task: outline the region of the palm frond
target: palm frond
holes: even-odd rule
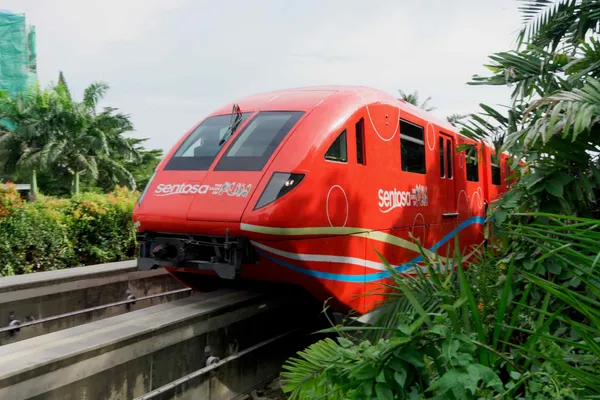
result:
[[[102,82],[94,82],[84,90],[83,103],[89,111],[93,111],[97,105],[100,99],[102,99],[109,88],[109,84]]]
[[[546,144],[554,135],[559,135],[564,139],[569,137],[573,143],[583,131],[591,132],[600,121],[600,81],[590,77],[586,79],[582,88],[571,91],[565,91],[546,97],[534,102],[525,112],[525,123],[537,111],[543,109],[543,113],[536,118],[531,125],[519,133],[525,146],[530,146],[540,140]]]
[[[304,350],[299,352],[297,357],[292,357],[283,365],[281,374],[283,391],[290,394],[289,400],[299,399],[340,399],[339,394],[337,394],[336,385],[331,383],[326,374],[327,370],[341,361],[342,357],[338,344],[331,339],[327,338],[315,343]]]

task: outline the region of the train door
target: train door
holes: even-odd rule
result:
[[[442,216],[445,218],[454,218],[459,216],[456,208],[455,183],[454,170],[455,140],[451,135],[440,133],[439,138],[440,166],[440,188],[441,208]]]

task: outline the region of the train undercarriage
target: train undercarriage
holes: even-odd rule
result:
[[[170,267],[187,268],[202,270],[212,270],[220,277],[226,279],[236,279],[240,275],[242,264],[257,264],[260,258],[247,238],[240,237],[193,235],[152,232],[136,233],[138,244],[138,268],[144,270],[153,269],[166,266]]]

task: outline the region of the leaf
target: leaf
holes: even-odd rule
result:
[[[395,351],[394,354],[396,357],[409,363],[416,367],[424,367],[425,365],[423,357],[423,354],[418,352],[414,349],[410,348],[402,348]]]
[[[495,212],[494,216],[496,224],[501,225],[506,219],[508,215],[508,211],[504,209],[499,209]]]
[[[523,182],[528,190],[530,190],[537,184],[543,181],[545,177],[544,175],[537,173],[531,173],[523,178]]]
[[[530,259],[523,261],[523,266],[526,270],[530,271],[531,270],[535,267],[535,261]]]
[[[410,342],[411,341],[411,337],[394,337],[389,340],[389,346],[393,348],[393,347],[397,347]]]
[[[552,181],[547,181],[544,186],[546,190],[547,191],[551,194],[556,197],[562,198],[563,196],[563,186]]]
[[[540,391],[540,387],[538,383],[534,381],[530,381],[529,384],[529,390],[533,393],[537,393]]]
[[[549,262],[545,264],[547,271],[554,274],[560,274],[561,270],[562,270],[561,266],[557,263],[553,262]]]
[[[410,394],[409,400],[419,400],[423,399],[423,396],[421,395],[416,387],[413,387],[413,388]]]
[[[459,266],[458,271],[459,283],[461,295],[467,298],[470,310],[470,316],[472,317],[474,325],[479,337],[480,342],[486,344],[487,342],[485,332],[475,297],[472,291],[463,268]],[[480,360],[482,364],[487,364],[488,360],[488,350],[480,350]],[[458,247],[458,242],[456,242],[456,246]]]
[[[339,337],[337,338],[339,343],[342,347],[347,348],[353,346],[353,343],[349,340],[343,337]]]
[[[469,374],[462,369],[450,369],[445,374],[435,381],[430,386],[426,391],[431,391],[438,390],[442,394],[450,392],[458,399],[466,398],[466,389],[470,390],[473,395],[476,389],[476,383]]]
[[[496,322],[493,333],[492,348],[496,348],[498,343],[499,338],[501,333],[502,325],[505,319],[505,315],[507,308],[512,282],[512,277],[514,269],[514,261],[509,264],[507,275],[503,285],[501,297],[498,306],[498,312]]]
[[[545,182],[545,187],[547,191],[557,197],[563,197],[563,191],[564,187],[574,179],[573,177],[561,171],[558,171],[551,176],[549,180]]]
[[[374,365],[367,363],[368,364],[364,364],[351,372],[351,376],[355,377],[357,379],[362,380],[371,379],[375,378],[378,374],[378,370]]]
[[[493,387],[497,392],[502,392],[503,384],[499,377],[491,368],[484,366],[480,364],[473,364],[466,367],[469,374],[477,384],[480,379],[485,383],[486,387]]]
[[[378,375],[377,374],[376,382],[383,383],[387,382],[386,381],[384,370],[382,369]]]
[[[398,372],[405,371],[407,366],[406,366],[405,362],[401,360],[394,355],[390,359],[387,365],[394,370]]]
[[[514,378],[512,379],[517,380],[521,378],[521,374],[519,372],[515,371],[511,371],[510,374],[511,378]]]
[[[412,333],[410,328],[408,324],[399,324],[398,326],[398,330],[403,333],[407,335],[409,335]]]
[[[378,400],[393,400],[394,398],[393,392],[390,387],[385,384],[381,383],[378,383],[375,388]]]
[[[371,382],[367,381],[366,381],[362,383],[363,392],[367,398],[371,398],[373,393],[373,385]]]
[[[406,370],[402,370],[402,371],[395,372],[394,375],[395,380],[399,385],[403,389],[406,382],[407,374]]]

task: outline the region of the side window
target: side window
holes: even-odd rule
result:
[[[447,139],[446,142],[447,147],[446,148],[447,154],[448,166],[447,177],[452,180],[453,174],[453,150],[451,142],[451,140]]]
[[[476,155],[474,156],[470,155],[466,152],[465,155],[469,160],[466,164],[466,171],[467,179],[468,181],[477,182],[479,181],[478,170],[478,161]],[[477,150],[475,147],[475,151],[477,152]]]
[[[440,161],[440,177],[444,178],[445,176],[445,159],[444,142],[444,138],[440,136],[439,141]]]
[[[365,164],[364,149],[365,145],[364,144],[364,118],[361,118],[356,124],[356,139],[357,161],[358,164]]]
[[[343,162],[347,162],[347,134],[345,129],[336,139],[325,154],[325,159],[332,161]]]
[[[491,164],[492,180],[492,184],[498,186],[501,184],[501,171],[500,166],[493,161],[493,157],[490,157]]]
[[[424,174],[426,173],[425,144],[424,141],[424,128],[401,119],[400,124],[401,152],[402,171]]]

